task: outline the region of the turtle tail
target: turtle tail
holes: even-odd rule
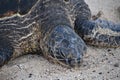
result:
[[[108,47],[120,47],[120,24],[116,24],[112,22],[104,20],[98,19],[96,20],[81,20],[83,21],[76,20],[75,25],[75,30],[86,42],[87,43],[91,45]]]

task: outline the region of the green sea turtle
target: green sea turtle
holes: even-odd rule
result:
[[[42,52],[42,53],[48,60],[59,63],[63,65],[72,67],[79,66],[82,60],[83,56],[86,52],[87,48],[85,42],[92,45],[110,47],[120,47],[120,26],[119,24],[115,24],[109,21],[101,20],[100,19],[94,20],[91,19],[91,12],[88,6],[85,2],[84,0],[15,0],[11,2],[11,0],[6,0],[6,1],[2,0],[0,3],[0,11],[1,15],[5,16],[1,18],[0,19],[0,66],[7,62],[11,59],[27,53],[35,53]],[[14,15],[10,16],[3,15],[6,12],[10,12],[8,11],[15,12]],[[13,4],[13,3],[16,4],[14,7],[10,7],[14,5]],[[3,3],[2,2],[4,1],[4,5],[2,5]]]

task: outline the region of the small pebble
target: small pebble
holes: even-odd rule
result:
[[[99,72],[100,76],[102,73],[103,72]]]
[[[109,52],[112,50],[108,49],[108,53]]]
[[[94,69],[92,72],[96,72]]]
[[[115,62],[114,67],[119,67],[119,65],[120,64],[116,63]]]
[[[29,76],[29,78],[31,78],[33,74],[30,73]]]

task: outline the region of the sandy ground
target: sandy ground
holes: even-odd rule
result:
[[[51,63],[39,55],[25,55],[18,58],[9,62],[9,63],[3,66],[0,70],[0,80],[120,80],[120,48],[115,49],[111,48],[97,48],[92,46],[88,46],[88,48],[86,56],[85,55],[84,60],[80,68],[74,69],[68,69],[55,64]],[[86,0],[86,1],[89,5],[93,15],[99,13],[97,12],[102,11],[103,13],[102,18],[110,20],[116,22],[120,22],[120,11],[117,10],[120,5],[120,0]]]

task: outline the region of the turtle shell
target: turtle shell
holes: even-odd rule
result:
[[[18,13],[22,15],[26,14],[28,11],[29,13],[29,11],[32,7],[38,0],[0,0],[0,17],[10,16],[16,13]]]

